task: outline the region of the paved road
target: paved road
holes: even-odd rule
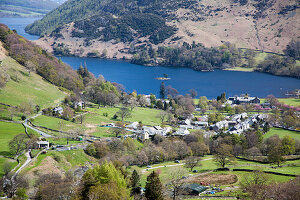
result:
[[[16,176],[18,175],[18,173],[30,163],[32,159],[30,156],[30,151],[27,151],[25,154],[25,155],[27,159],[23,165],[18,169],[12,177],[12,181],[14,181]]]
[[[37,132],[42,136],[46,138],[48,138],[53,137],[53,136],[39,130],[29,125],[28,124],[28,119],[25,119],[25,122],[23,123],[25,127],[26,126],[28,128],[29,128]]]
[[[143,169],[142,172],[143,173],[150,169],[154,169],[168,167],[172,167],[181,166],[185,164],[186,163],[180,163],[180,164],[166,165],[159,166],[155,167],[150,167],[152,168]],[[210,160],[214,158],[209,158],[207,159],[200,160],[203,161]]]

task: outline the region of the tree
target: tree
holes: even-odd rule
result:
[[[11,162],[10,162],[7,160],[6,160],[3,165],[3,171],[4,175],[7,175],[12,169],[12,167]]]
[[[130,179],[130,185],[131,191],[131,195],[136,195],[141,193],[141,189],[140,176],[136,170],[134,170]]]
[[[284,154],[283,152],[282,141],[279,137],[278,135],[274,135],[265,140],[265,144],[267,145],[267,152],[268,160],[270,163],[274,163],[280,166],[280,165],[284,160],[283,156]]]
[[[287,155],[294,154],[295,152],[295,139],[294,139],[290,136],[289,135],[285,135],[282,140],[281,142],[282,144],[282,148],[283,154]]]
[[[228,164],[232,162],[234,158],[234,156],[232,154],[232,146],[227,144],[221,144],[219,148],[216,149],[216,153],[214,155],[214,160],[221,168],[225,168],[226,164]]]
[[[274,146],[270,152],[268,154],[268,161],[271,163],[277,164],[277,166],[280,166],[281,163],[284,162],[285,159],[283,157],[283,152],[281,146]]]
[[[270,126],[268,122],[266,122],[263,127],[263,132],[266,133],[270,130]]]
[[[159,109],[163,109],[164,107],[164,105],[162,101],[160,100],[159,99],[156,103],[157,108]]]
[[[35,199],[51,200],[54,199],[72,199],[71,196],[72,198],[74,192],[72,188],[73,184],[74,184],[73,179],[73,178],[70,174],[66,174],[66,178],[62,178],[59,174],[50,173],[52,174],[47,174],[41,175],[37,181],[36,180],[36,185],[38,189]]]
[[[187,158],[185,162],[185,167],[190,168],[191,171],[193,171],[193,168],[197,166],[198,166],[202,165],[200,164],[201,158],[199,157],[191,156]]]
[[[161,122],[163,123],[165,119],[168,115],[168,113],[169,112],[164,111],[160,112],[157,116],[159,119],[160,117]]]
[[[83,124],[85,120],[85,113],[84,115],[83,113],[79,115],[79,118],[80,124]]]
[[[36,70],[36,65],[31,61],[26,61],[25,66],[25,67],[27,70],[29,74],[30,77],[30,72],[35,72]]]
[[[120,171],[116,169],[114,165],[110,161],[109,163],[105,161],[104,164],[95,166],[94,168],[90,169],[83,175],[82,180],[82,187],[78,195],[78,199],[84,200],[97,199],[104,199],[117,200],[122,199],[126,200],[130,199],[130,190],[127,186],[126,181]]]
[[[205,96],[201,96],[199,99],[199,101],[198,105],[203,115],[204,113],[205,115],[206,110],[207,112],[208,106],[208,101],[206,97]]]
[[[160,93],[159,91],[160,97],[161,99],[165,99],[166,94],[165,93],[166,89],[165,91],[165,84],[163,81],[160,86]]]
[[[173,98],[179,93],[178,90],[177,90],[170,85],[169,85],[166,87],[167,95],[169,95]]]
[[[197,91],[195,89],[191,89],[190,91],[189,89],[190,94],[193,99],[197,96]]]
[[[69,120],[73,118],[74,114],[73,110],[68,106],[66,107],[65,107],[62,114],[62,118],[66,120]]]
[[[295,40],[291,40],[286,47],[286,50],[285,48],[284,53],[293,58],[299,60],[300,58],[300,40],[296,41]]]
[[[28,137],[24,134],[19,134],[15,136],[9,143],[9,149],[16,155],[20,154],[23,151],[27,148],[27,142],[26,144]]]
[[[163,197],[162,188],[162,184],[159,177],[158,173],[154,171],[152,171],[150,175],[147,178],[146,186],[145,187],[146,191],[145,192],[145,196],[147,200],[161,200],[165,199]]]
[[[191,142],[189,145],[192,151],[194,156],[203,156],[208,153],[209,153],[209,149],[207,145],[203,142]]]
[[[260,150],[258,149],[260,148],[254,147],[251,148],[246,151],[246,153],[248,156],[252,156],[252,159],[253,161],[255,156],[259,156],[262,155]]]
[[[173,168],[169,170],[171,170],[170,175],[170,180],[168,184],[167,183],[167,188],[172,191],[171,194],[173,200],[176,200],[176,197],[179,195],[182,188],[182,186],[185,182],[182,179],[182,178],[187,172],[187,170],[183,168],[179,167],[180,168]]]
[[[129,100],[129,104],[131,111],[137,106],[138,106],[138,102],[136,98],[137,97],[131,97]]]
[[[240,180],[240,185],[243,190],[250,194],[250,198],[253,199],[260,200],[269,199],[265,197],[265,192],[261,190],[263,190],[267,191],[266,188],[266,187],[270,182],[271,180],[269,176],[260,170],[255,170],[254,172],[248,173],[243,176],[241,182]]]
[[[124,134],[126,131],[122,128],[124,127],[114,127],[110,128],[110,133],[114,135],[116,136],[114,137],[119,137],[117,136]]]
[[[15,108],[11,106],[11,108],[10,106],[7,110],[9,114],[10,118],[11,122],[12,121],[14,116],[15,116],[16,112],[16,109]]]
[[[131,114],[130,110],[126,107],[121,107],[117,113],[115,114],[120,117],[121,117],[121,118],[123,122],[125,118],[127,118],[131,116]]]

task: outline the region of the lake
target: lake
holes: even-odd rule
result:
[[[300,80],[293,78],[275,76],[263,73],[253,72],[241,72],[216,70],[213,72],[200,72],[187,68],[161,67],[150,67],[142,66],[120,61],[110,60],[106,60],[95,58],[63,57],[58,57],[64,62],[76,69],[82,64],[86,63],[89,70],[97,76],[101,74],[105,77],[105,79],[113,82],[117,82],[124,85],[126,89],[126,91],[131,92],[135,90],[139,93],[146,94],[152,93],[158,95],[161,81],[155,79],[156,77],[160,77],[164,74],[166,74],[172,79],[164,82],[166,85],[170,85],[178,90],[180,94],[186,94],[192,88],[196,90],[200,96],[206,96],[210,99],[215,98],[223,92],[226,92],[227,96],[239,95],[244,93],[248,93],[252,96],[265,97],[271,93],[277,97],[284,97],[285,92],[300,88]],[[37,19],[35,18],[0,18],[0,22],[8,25],[11,29],[15,29],[21,35],[30,40],[34,40],[39,37],[30,35],[24,32],[24,29],[26,25]]]

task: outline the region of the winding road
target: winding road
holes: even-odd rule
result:
[[[179,164],[167,165],[163,165],[155,167],[153,167],[145,169],[142,170],[142,173],[146,172],[148,170],[160,168],[171,167],[181,166],[185,164],[186,163],[181,163]],[[202,161],[211,160],[214,158],[209,158],[201,160]]]
[[[46,138],[50,138],[53,137],[53,136],[39,130],[29,125],[28,124],[28,119],[25,119],[25,122],[23,123],[25,127],[26,126],[28,128],[33,130],[40,134],[42,136]]]

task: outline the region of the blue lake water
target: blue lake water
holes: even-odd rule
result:
[[[146,67],[120,61],[98,59],[96,58],[62,57],[60,57],[62,61],[77,69],[80,64],[86,63],[89,70],[97,76],[101,74],[109,81],[116,82],[123,84],[128,92],[135,90],[139,93],[148,94],[152,93],[158,95],[160,85],[161,81],[154,79],[167,73],[171,80],[165,82],[166,85],[170,85],[178,90],[182,94],[186,94],[192,88],[198,92],[198,95],[205,96],[209,98],[215,98],[223,92],[226,92],[227,96],[239,95],[246,92],[252,96],[265,97],[270,94],[272,94],[278,97],[284,97],[285,92],[300,88],[300,79],[275,76],[267,74],[255,72],[241,72],[217,70],[214,72],[200,72],[187,68],[161,67]],[[11,29],[15,29],[21,35],[31,40],[37,39],[38,37],[26,34],[24,31],[24,27],[28,24],[33,22],[37,18],[0,18],[0,23],[6,23]]]
[[[28,39],[29,40],[36,40],[40,37],[39,36],[31,35],[25,32],[24,28],[29,24],[33,23],[36,19],[37,20],[41,18],[0,18],[0,23],[6,24],[10,29],[15,30],[16,30],[18,34]]]

